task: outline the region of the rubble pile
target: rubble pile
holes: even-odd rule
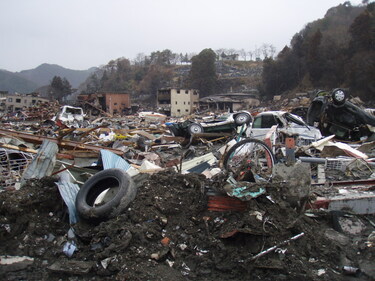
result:
[[[360,235],[351,229],[339,232],[332,228],[335,221],[331,213],[321,211],[311,211],[305,214],[297,212],[286,200],[282,185],[267,189],[267,193],[246,203],[246,211],[210,211],[208,207],[208,195],[203,191],[213,185],[211,180],[202,180],[202,176],[192,174],[182,175],[169,170],[152,175],[139,189],[135,199],[123,214],[97,225],[81,221],[70,228],[66,209],[54,183],[56,179],[30,180],[21,190],[0,193],[1,234],[1,276],[7,280],[222,280],[260,279],[269,280],[348,280],[343,271],[343,265],[357,268],[367,266],[370,273],[373,268],[375,248],[366,246],[375,227],[368,222],[374,221],[374,216],[354,216],[344,217],[348,222],[341,224],[356,223],[361,229]],[[16,269],[3,263],[7,256],[30,257],[34,262],[21,262]],[[256,255],[275,246],[274,251],[254,259]],[[300,238],[281,245],[284,241],[301,234]],[[360,280],[373,280],[362,272]],[[68,245],[75,248],[70,252],[66,249]]]
[[[216,116],[190,116],[183,119],[171,118],[150,112],[125,117],[103,117],[87,118],[79,108],[64,106],[59,118],[42,122],[10,122],[0,132],[0,278],[6,280],[292,280],[375,280],[375,144],[372,140],[371,117],[358,111],[369,123],[359,141],[353,142],[353,129],[338,136],[321,134],[320,130],[289,111],[260,110],[255,117],[248,110]],[[317,100],[331,102],[326,94]],[[343,132],[333,126],[338,135]],[[340,142],[340,136],[349,138]]]

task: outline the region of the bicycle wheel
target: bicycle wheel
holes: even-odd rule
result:
[[[272,168],[275,162],[275,157],[271,150],[266,143],[257,139],[247,138],[233,145],[224,156],[223,163],[224,167],[227,171],[232,172],[234,177],[236,180],[259,181],[269,181],[272,176]]]

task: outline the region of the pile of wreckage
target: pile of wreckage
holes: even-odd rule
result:
[[[102,117],[89,121],[78,108],[64,107],[65,119],[58,118],[50,122],[13,124],[13,129],[0,129],[0,198],[0,236],[2,240],[0,263],[0,276],[9,280],[183,280],[234,280],[255,278],[265,280],[367,280],[375,280],[375,167],[374,116],[349,102],[341,88],[329,94],[320,92],[310,105],[306,123],[301,117],[286,111],[240,112],[189,117],[184,119],[171,118],[151,112],[120,118]]]

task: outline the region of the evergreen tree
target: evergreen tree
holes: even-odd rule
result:
[[[67,96],[72,93],[72,90],[71,85],[67,79],[65,78],[62,79],[60,76],[54,76],[49,86],[49,91],[51,98],[55,98],[56,99],[60,102],[64,99],[63,98]]]
[[[197,89],[202,97],[207,96],[214,93],[217,83],[217,78],[215,66],[215,62],[216,56],[215,52],[211,49],[204,49],[197,55],[192,58],[192,64],[191,69],[189,75],[189,82],[190,88]]]
[[[321,59],[322,61],[322,59],[319,48],[321,43],[322,37],[322,33],[318,29],[313,35],[309,41],[307,59],[306,61],[307,69],[309,73],[311,82],[316,85],[319,81],[322,76],[323,69]]]

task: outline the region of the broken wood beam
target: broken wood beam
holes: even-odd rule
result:
[[[11,136],[20,138],[26,141],[27,142],[33,143],[40,144],[45,140],[49,140],[50,141],[58,144],[59,148],[71,149],[73,150],[77,149],[81,150],[85,149],[88,150],[99,151],[103,149],[110,151],[116,154],[121,156],[123,155],[123,151],[111,148],[100,146],[88,144],[72,141],[59,140],[55,138],[48,137],[19,132],[15,131],[0,129],[0,135]]]

